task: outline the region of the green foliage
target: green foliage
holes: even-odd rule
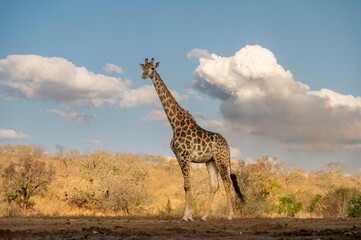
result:
[[[294,217],[302,208],[302,202],[296,200],[296,195],[293,193],[279,198],[280,203],[278,206],[278,213],[282,214],[282,213],[286,214],[286,216],[290,217]]]
[[[358,196],[351,198],[351,199],[348,204],[348,208],[347,213],[348,211],[348,216],[353,217],[361,217],[361,194],[358,195]]]
[[[306,211],[310,213],[314,212],[317,204],[320,200],[322,197],[322,195],[320,194],[316,194],[314,198],[312,199],[310,204],[306,209]]]
[[[160,212],[162,214],[172,214],[174,212],[174,208],[173,210],[170,199],[168,197],[167,203],[164,207]]]

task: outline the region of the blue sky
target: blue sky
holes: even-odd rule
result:
[[[331,161],[342,161],[353,173],[361,168],[361,78],[361,1],[353,1],[8,1],[0,0],[0,9],[0,144],[40,144],[53,153],[56,144],[83,151],[101,149],[137,153],[160,154],[173,157],[169,145],[172,135],[171,129],[164,117],[150,79],[141,79],[142,70],[137,66],[148,57],[160,62],[159,73],[168,87],[173,90],[181,106],[190,111],[206,129],[223,133],[233,150],[233,157],[238,159],[257,158],[264,155],[273,156],[308,170],[318,168]]]

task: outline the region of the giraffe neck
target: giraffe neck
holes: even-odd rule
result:
[[[174,132],[176,128],[176,126],[180,124],[178,122],[180,118],[184,118],[185,116],[190,115],[192,119],[193,117],[179,105],[171,93],[162,80],[157,72],[156,71],[152,80],[155,88],[162,104],[167,117]]]

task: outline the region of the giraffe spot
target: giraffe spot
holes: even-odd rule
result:
[[[176,108],[175,105],[172,105],[171,108],[173,112],[176,112]]]
[[[184,138],[185,136],[186,138],[186,133],[183,131],[182,131],[180,136]]]

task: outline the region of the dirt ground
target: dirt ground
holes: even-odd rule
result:
[[[230,221],[222,219],[211,219],[206,222],[197,221],[189,222],[181,222],[175,219],[155,218],[0,218],[0,239],[361,239],[361,219],[354,218],[340,219],[306,219],[284,218],[271,219],[261,218],[235,219]]]

